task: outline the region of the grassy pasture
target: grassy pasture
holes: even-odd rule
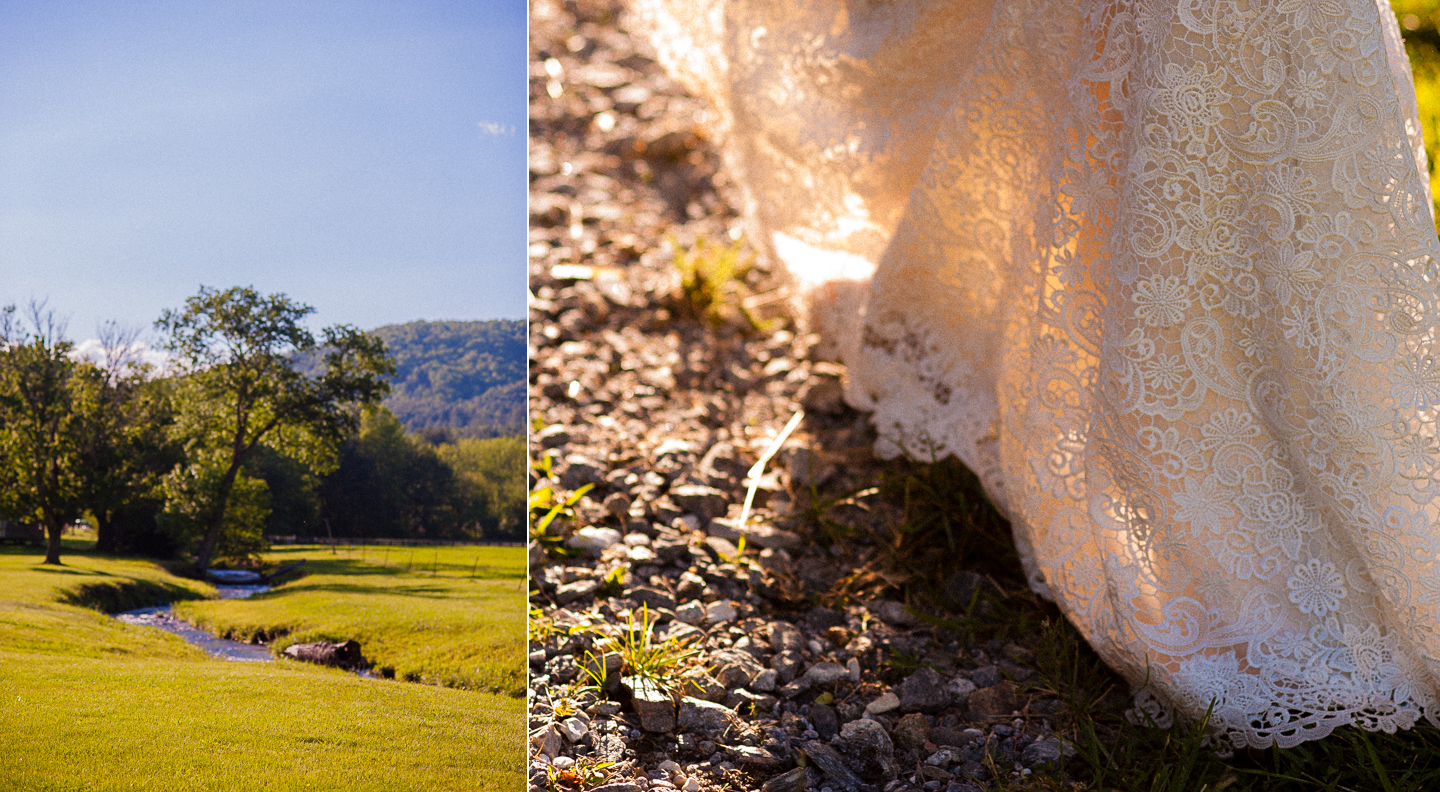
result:
[[[31,548],[0,548],[0,735],[0,789],[52,790],[167,789],[473,790],[520,789],[523,779],[523,701],[513,696],[436,686],[361,679],[350,673],[286,661],[254,665],[213,660],[177,637],[155,629],[126,625],[78,602],[139,607],[164,598],[189,604],[230,604],[197,599],[214,595],[213,586],[176,577],[150,562],[92,554],[87,543],[67,540],[63,568],[46,568]],[[295,624],[307,606],[323,614],[303,628],[317,632],[358,622],[362,599],[373,599],[379,636],[390,636],[401,668],[413,668],[419,677],[444,681],[444,663],[475,655],[464,643],[481,633],[478,616],[459,629],[467,595],[476,597],[469,610],[496,615],[492,651],[514,632],[515,674],[521,674],[522,574],[524,549],[508,548],[517,562],[498,554],[485,581],[484,559],[472,580],[447,567],[443,548],[434,572],[363,565],[340,554],[325,560],[312,548],[280,550],[316,559],[306,565],[311,574],[283,587],[255,606],[280,609]],[[429,637],[400,638],[406,629]],[[506,608],[516,612],[508,628]]]
[[[306,558],[300,579],[287,578],[273,590],[244,600],[185,601],[177,604],[175,614],[214,633],[246,642],[257,636],[272,640],[277,651],[294,642],[355,639],[374,666],[392,668],[397,678],[521,697],[525,687],[525,555],[522,547],[356,548],[321,548],[313,547],[284,547],[267,554],[265,560],[279,565]]]

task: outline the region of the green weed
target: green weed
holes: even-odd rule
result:
[[[642,606],[641,620],[637,626],[633,612],[629,617],[615,648],[622,657],[622,677],[636,677],[652,683],[668,694],[674,690],[680,673],[699,656],[699,651],[687,643],[674,638],[656,642],[652,630],[652,619],[647,606]]]
[[[703,321],[714,328],[730,324],[740,324],[754,330],[764,332],[770,324],[757,317],[743,301],[744,279],[753,264],[753,257],[741,240],[725,245],[708,244],[702,237],[687,251],[674,240],[670,240],[675,250],[673,263],[681,277],[681,287],[677,302],[681,313],[689,318]]]

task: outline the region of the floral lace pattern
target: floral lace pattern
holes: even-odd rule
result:
[[[1117,0],[1110,2],[906,0],[883,6],[712,0],[701,28],[652,0],[641,6],[658,28],[684,28],[704,58],[672,48],[671,64],[725,111],[728,155],[748,191],[750,229],[869,259],[877,266],[855,340],[840,351],[851,370],[850,401],[873,412],[883,454],[957,455],[974,469],[1011,519],[1034,586],[1053,597],[1105,659],[1135,685],[1140,709],[1195,718],[1212,705],[1215,735],[1235,747],[1291,746],[1347,724],[1393,732],[1436,714],[1440,659],[1440,259],[1409,69],[1392,15],[1374,0]],[[936,35],[964,41],[947,61],[925,58]]]

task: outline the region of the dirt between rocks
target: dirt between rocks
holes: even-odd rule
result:
[[[531,790],[876,790],[1017,788],[1045,774],[1048,789],[1064,785],[1063,762],[1074,750],[1056,734],[1065,712],[1036,673],[1040,637],[1004,603],[1025,599],[1032,611],[1056,616],[1025,592],[1011,549],[972,569],[944,514],[923,513],[925,490],[966,475],[958,467],[875,460],[869,423],[841,402],[842,367],[809,359],[814,343],[780,313],[784,284],[760,261],[737,282],[734,298],[758,307],[763,333],[735,315],[717,326],[695,318],[683,296],[674,251],[728,245],[740,236],[735,196],[707,133],[708,109],[665,76],[645,43],[629,35],[619,3],[537,1],[532,4],[530,86],[530,322],[532,459],[552,458],[550,472],[532,474],[531,488],[593,489],[549,528],[547,542],[531,542],[530,777]],[[672,638],[697,653],[672,665],[679,682],[670,697],[620,662],[631,625],[652,627],[655,645]],[[808,416],[762,477],[743,555],[735,531],[747,470],[802,404]],[[940,499],[959,527],[984,510],[971,481],[968,502]],[[991,516],[1003,547],[1006,528]]]

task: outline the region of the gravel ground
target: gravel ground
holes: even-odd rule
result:
[[[706,133],[707,107],[667,78],[644,43],[627,34],[622,8],[615,3],[535,1],[531,17],[531,376],[532,456],[553,460],[531,483],[565,493],[594,484],[573,510],[552,522],[547,542],[531,544],[530,775],[532,789],[670,790],[947,790],[1065,788],[1065,710],[1036,672],[1047,646],[1007,602],[1054,616],[1010,577],[957,567],[958,550],[914,547],[916,485],[936,480],[914,464],[876,461],[868,422],[841,402],[843,367],[809,359],[816,341],[783,316],[785,285],[760,262],[732,284],[719,319],[701,322],[684,296],[674,251],[723,249],[741,237],[733,194]],[[742,554],[736,529],[749,468],[802,405],[807,416],[760,479]],[[648,633],[652,645],[684,646],[691,652],[649,677],[622,663],[626,648]],[[762,322],[759,331],[735,308],[743,304]],[[668,696],[652,682],[674,682]]]

